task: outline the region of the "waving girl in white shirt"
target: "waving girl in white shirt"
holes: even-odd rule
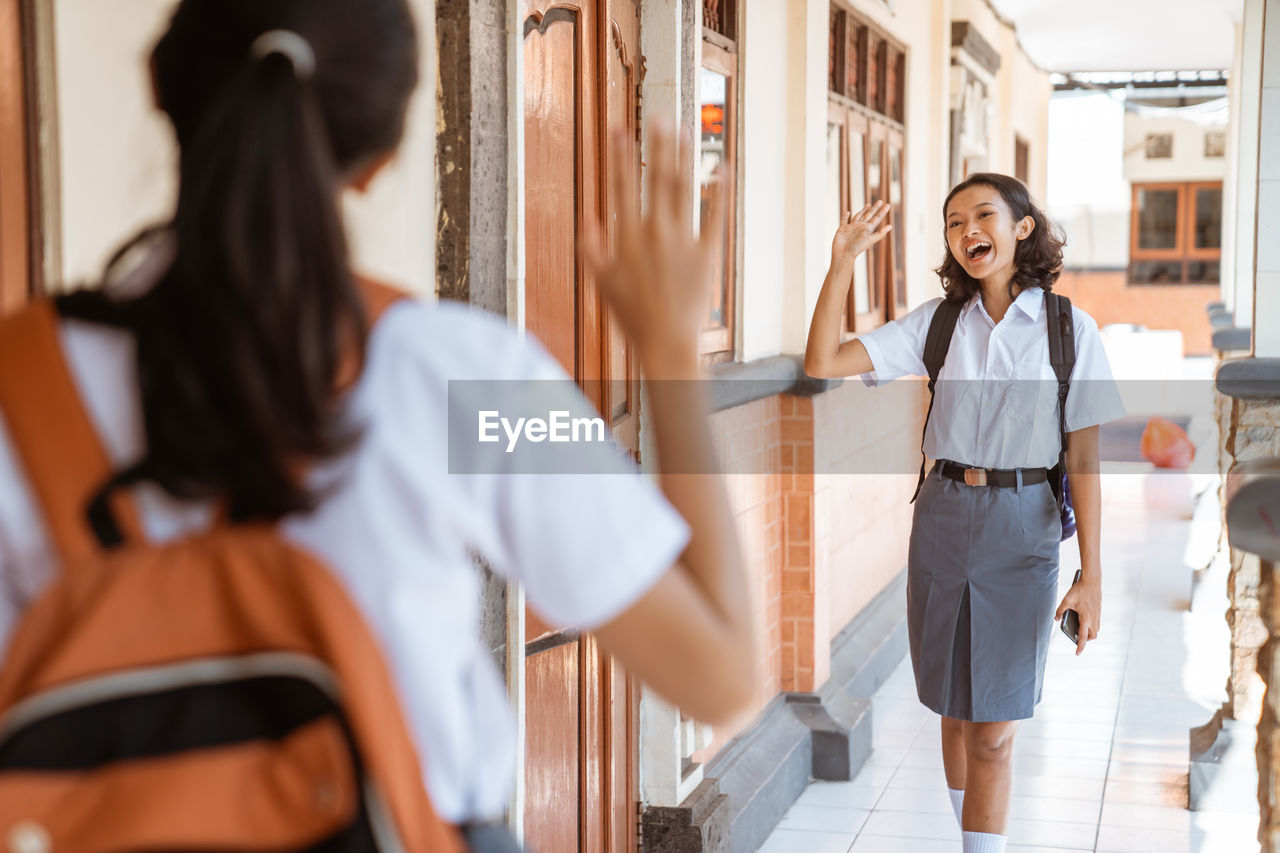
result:
[[[879,201],[844,219],[833,240],[832,264],[817,303],[807,343],[805,370],[817,378],[859,375],[872,386],[906,375],[925,375],[924,348],[930,324],[943,299],[961,306],[925,436],[924,453],[935,462],[916,503],[909,553],[908,618],[912,661],[920,700],[942,717],[943,758],[952,801],[964,830],[964,853],[997,853],[1004,850],[1015,721],[1031,717],[1042,692],[1045,661],[1054,621],[1070,607],[1080,614],[1078,655],[1097,634],[1101,613],[1099,425],[1123,414],[1094,320],[1074,308],[1076,361],[1065,409],[1066,468],[1078,523],[1082,578],[1055,609],[1061,522],[1048,474],[1059,455],[1056,384],[1050,363],[1045,297],[1061,271],[1063,240],[1017,179],[979,172],[954,188],[944,203],[946,254],[938,273],[947,294],[866,335],[841,343],[841,318],[857,257],[885,236],[887,205]]]

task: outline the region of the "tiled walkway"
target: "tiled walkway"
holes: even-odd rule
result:
[[[1066,638],[1056,637],[1047,667],[1045,697],[1034,719],[1021,725],[1016,743],[1009,853],[1257,853],[1257,804],[1240,802],[1241,813],[1187,811],[1188,729],[1206,722],[1222,700],[1226,672],[1225,569],[1220,558],[1195,585],[1195,601],[1191,607],[1193,569],[1203,567],[1212,554],[1217,533],[1217,508],[1210,477],[1147,473],[1137,465],[1133,474],[1108,475],[1104,488],[1104,624],[1100,638],[1078,659]],[[950,806],[942,770],[938,719],[917,703],[909,663],[904,661],[874,697],[874,752],[853,782],[811,784],[761,850],[773,853],[959,853],[960,834]],[[1074,541],[1063,547],[1061,574],[1065,590],[1079,562]],[[1192,496],[1208,488],[1198,503]]]

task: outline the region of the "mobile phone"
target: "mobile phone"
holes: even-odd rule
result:
[[[1078,645],[1079,641],[1079,613],[1073,609],[1069,609],[1064,613],[1061,623],[1061,630],[1074,644]],[[1073,581],[1073,586],[1080,581],[1082,574],[1081,570],[1076,571]]]

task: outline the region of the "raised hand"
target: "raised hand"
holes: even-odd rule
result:
[[[709,305],[711,276],[723,242],[725,209],[723,181],[719,175],[709,187],[699,238],[692,233],[692,206],[695,202],[691,143],[677,144],[670,128],[656,122],[649,129],[650,149],[646,167],[648,211],[642,215],[630,164],[634,163],[631,138],[628,133],[616,133],[612,139],[612,184],[615,195],[617,216],[612,252],[608,250],[598,228],[584,234],[582,255],[602,294],[649,369],[655,359],[686,355],[696,361],[698,336]]]
[[[866,206],[858,213],[846,212],[833,240],[832,249],[832,265],[850,261],[883,239],[892,229],[892,225],[887,222],[880,226],[892,207],[884,201],[877,201]]]

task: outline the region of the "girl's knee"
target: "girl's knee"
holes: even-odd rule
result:
[[[970,758],[981,761],[1006,761],[1011,758],[1016,725],[1012,723],[971,723],[966,725],[966,751]]]

